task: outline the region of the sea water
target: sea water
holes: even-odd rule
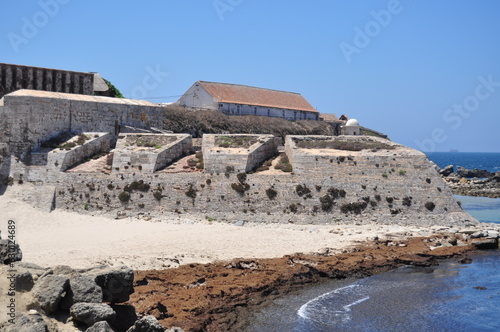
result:
[[[461,264],[450,261],[442,263],[436,267],[405,267],[390,272],[360,280],[351,279],[331,282],[309,288],[298,294],[276,300],[272,306],[263,310],[256,314],[252,323],[246,331],[264,332],[281,331],[306,332],[341,331],[500,331],[500,250],[479,253],[474,256],[472,264]],[[486,169],[491,172],[500,171],[500,154],[434,153],[435,158],[428,156],[441,167],[451,164],[468,168]],[[461,202],[464,209],[476,218],[484,222],[500,223],[500,199],[476,197],[454,196]]]

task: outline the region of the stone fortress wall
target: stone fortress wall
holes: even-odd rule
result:
[[[139,153],[154,155],[170,147],[179,146],[159,165],[145,157],[133,157],[140,163],[131,171],[111,168],[107,171],[76,171],[64,172],[64,167],[57,169],[51,163],[31,165],[19,157],[29,156],[42,142],[58,132],[72,129],[78,133],[84,132],[91,138],[80,147],[74,147],[67,151],[47,152],[47,156],[60,154],[63,161],[65,154],[79,155],[82,159],[90,157],[85,153],[76,153],[72,150],[89,151],[82,147],[101,141],[103,149],[93,149],[103,151],[109,147],[109,136],[125,139],[127,135],[116,133],[117,127],[124,125],[142,128],[161,127],[161,108],[135,101],[117,101],[102,97],[96,100],[78,100],[79,96],[72,95],[47,97],[34,94],[47,92],[19,91],[5,97],[5,105],[1,110],[7,119],[8,130],[3,142],[10,150],[4,158],[3,169],[11,184],[26,187],[25,198],[35,205],[50,209],[54,208],[91,214],[104,214],[119,218],[134,216],[149,218],[172,218],[180,214],[191,214],[215,220],[232,222],[241,220],[253,222],[312,223],[362,223],[373,222],[389,224],[450,225],[461,226],[477,222],[462,210],[434,167],[422,153],[381,138],[362,136],[287,136],[284,148],[293,172],[283,172],[274,168],[260,172],[252,172],[261,162],[275,158],[273,164],[280,159],[276,139],[263,135],[235,159],[230,152],[235,148],[231,144],[249,135],[218,135],[228,142],[216,143],[217,135],[206,135],[203,140],[204,170],[180,172],[155,171],[189,152],[192,142],[186,135],[171,134],[173,141],[165,141],[165,147],[153,145]],[[126,149],[120,142],[108,156],[123,166],[128,163],[132,166],[132,156],[128,162],[117,157]],[[248,168],[248,159],[254,153],[259,161]],[[165,139],[170,135],[157,135]]]
[[[0,135],[0,142],[9,142],[10,153],[22,159],[26,158],[30,152],[35,151],[40,148],[41,143],[58,135],[62,132],[108,132],[116,136],[121,126],[126,125],[139,128],[161,127],[162,119],[162,108],[146,101],[139,101],[96,96],[90,96],[31,90],[20,90],[4,96],[4,105],[0,107],[0,125],[7,130]]]

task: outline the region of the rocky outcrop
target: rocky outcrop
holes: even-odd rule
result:
[[[445,168],[439,171],[443,179],[448,185],[454,194],[458,195],[487,197],[496,198],[500,198],[500,172],[492,173],[485,170],[480,170],[476,169],[472,170],[461,167],[458,167],[456,173],[450,172],[451,166],[446,166]]]
[[[444,168],[440,170],[439,169],[439,173],[443,176],[447,177],[448,176],[452,173],[454,172],[454,167],[453,165],[449,165]]]
[[[17,305],[18,313],[15,324],[7,323],[0,325],[0,331],[26,331],[45,332],[54,330],[54,320],[47,317],[72,317],[68,324],[75,325],[79,328],[88,327],[87,331],[105,331],[123,332],[132,327],[137,320],[135,310],[131,306],[115,304],[127,301],[134,290],[133,286],[134,274],[133,270],[125,266],[114,268],[103,266],[87,269],[73,269],[67,266],[57,266],[53,268],[43,268],[33,264],[19,262],[3,268],[0,272],[14,271],[15,285],[16,292],[22,293],[23,298],[31,298],[24,308]],[[159,331],[153,323],[151,329],[137,329],[132,331]],[[142,327],[143,322],[137,326]]]
[[[494,176],[494,174],[489,172],[485,170],[473,169],[474,170],[464,168],[459,166],[457,168],[457,173],[460,177],[469,178],[490,178]]]

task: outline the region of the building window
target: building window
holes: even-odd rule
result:
[[[237,113],[240,114],[240,105],[237,105]]]
[[[267,116],[270,116],[270,109],[268,109],[267,112]]]
[[[257,107],[254,107],[254,115],[257,115]]]

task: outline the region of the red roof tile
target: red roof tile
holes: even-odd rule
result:
[[[317,112],[307,101],[302,95],[298,93],[281,91],[241,85],[235,84],[220,83],[201,81],[197,81],[201,86],[207,90],[207,92],[220,102],[229,103],[251,105],[296,110],[312,112]]]

